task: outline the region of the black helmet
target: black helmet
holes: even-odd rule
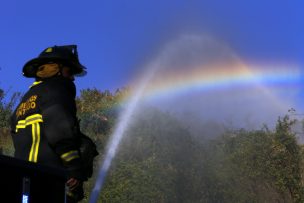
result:
[[[71,73],[74,75],[84,75],[86,74],[85,67],[79,62],[77,50],[77,45],[67,45],[65,46],[57,46],[49,47],[42,51],[38,57],[31,60],[26,63],[23,68],[23,75],[26,77],[36,77],[36,74],[38,67],[46,63],[52,62],[57,63],[59,63],[69,67],[71,69]]]

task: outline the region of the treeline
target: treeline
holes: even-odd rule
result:
[[[297,143],[297,138],[291,129],[295,121],[286,116],[278,119],[275,130],[270,130],[266,126],[261,129],[255,130],[238,129],[228,130],[221,135],[213,139],[203,139],[210,130],[201,129],[202,136],[193,136],[190,130],[173,115],[147,106],[132,116],[132,121],[123,139],[116,157],[111,167],[100,195],[99,202],[111,203],[120,202],[151,202],[163,203],[224,202],[304,202],[303,180],[303,162],[304,158],[303,147]],[[81,120],[80,124],[83,132],[89,136],[97,143],[100,154],[98,158],[102,159],[105,152],[105,147],[110,135],[113,131],[123,104],[121,102],[127,93],[127,90],[118,90],[114,93],[107,91],[102,92],[96,89],[82,90],[77,100],[78,116]],[[12,110],[13,100],[10,104],[5,102],[0,98],[0,118],[1,132],[0,149],[10,154],[12,150],[7,119]],[[83,202],[88,202],[88,198],[98,171],[98,163],[96,163],[94,177],[85,186],[87,197]]]

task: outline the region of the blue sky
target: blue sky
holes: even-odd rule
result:
[[[162,49],[162,45],[182,34],[207,34],[224,42],[239,55],[242,60],[250,62],[291,62],[303,66],[304,20],[303,5],[301,0],[284,1],[280,0],[249,0],[245,1],[196,0],[93,0],[89,1],[65,0],[42,1],[34,0],[20,1],[14,0],[0,2],[0,68],[0,87],[8,90],[25,92],[33,80],[25,78],[21,75],[22,66],[25,62],[35,57],[46,47],[56,45],[77,44],[81,62],[89,69],[86,77],[77,79],[76,83],[79,89],[96,87],[101,90],[108,89],[112,91],[127,85],[137,72]]]

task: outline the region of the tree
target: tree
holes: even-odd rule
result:
[[[286,116],[282,119],[280,118],[277,123],[275,135],[273,139],[273,152],[271,157],[275,167],[271,172],[276,180],[276,184],[278,188],[282,191],[287,190],[293,202],[304,202],[304,194],[302,178],[303,169],[302,165],[303,161],[303,154],[300,147],[297,142],[295,134],[291,132],[291,127],[295,122],[295,120],[290,120],[288,116]]]
[[[14,93],[8,101],[9,102],[5,102],[7,93],[4,90],[0,89],[0,149],[1,153],[8,155],[12,155],[14,150],[13,147],[12,140],[10,136],[10,128],[9,124],[10,118],[13,112],[13,108],[15,107],[16,102],[20,99],[21,95],[20,93]]]

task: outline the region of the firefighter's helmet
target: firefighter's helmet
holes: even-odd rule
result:
[[[26,63],[23,68],[23,75],[26,77],[36,77],[36,73],[38,69],[38,67],[44,64],[53,62],[61,64],[70,68],[72,74],[77,76],[81,76],[86,74],[86,69],[79,61],[77,49],[77,45],[68,45],[64,46],[57,46],[49,47],[42,51],[38,57],[31,60]]]

